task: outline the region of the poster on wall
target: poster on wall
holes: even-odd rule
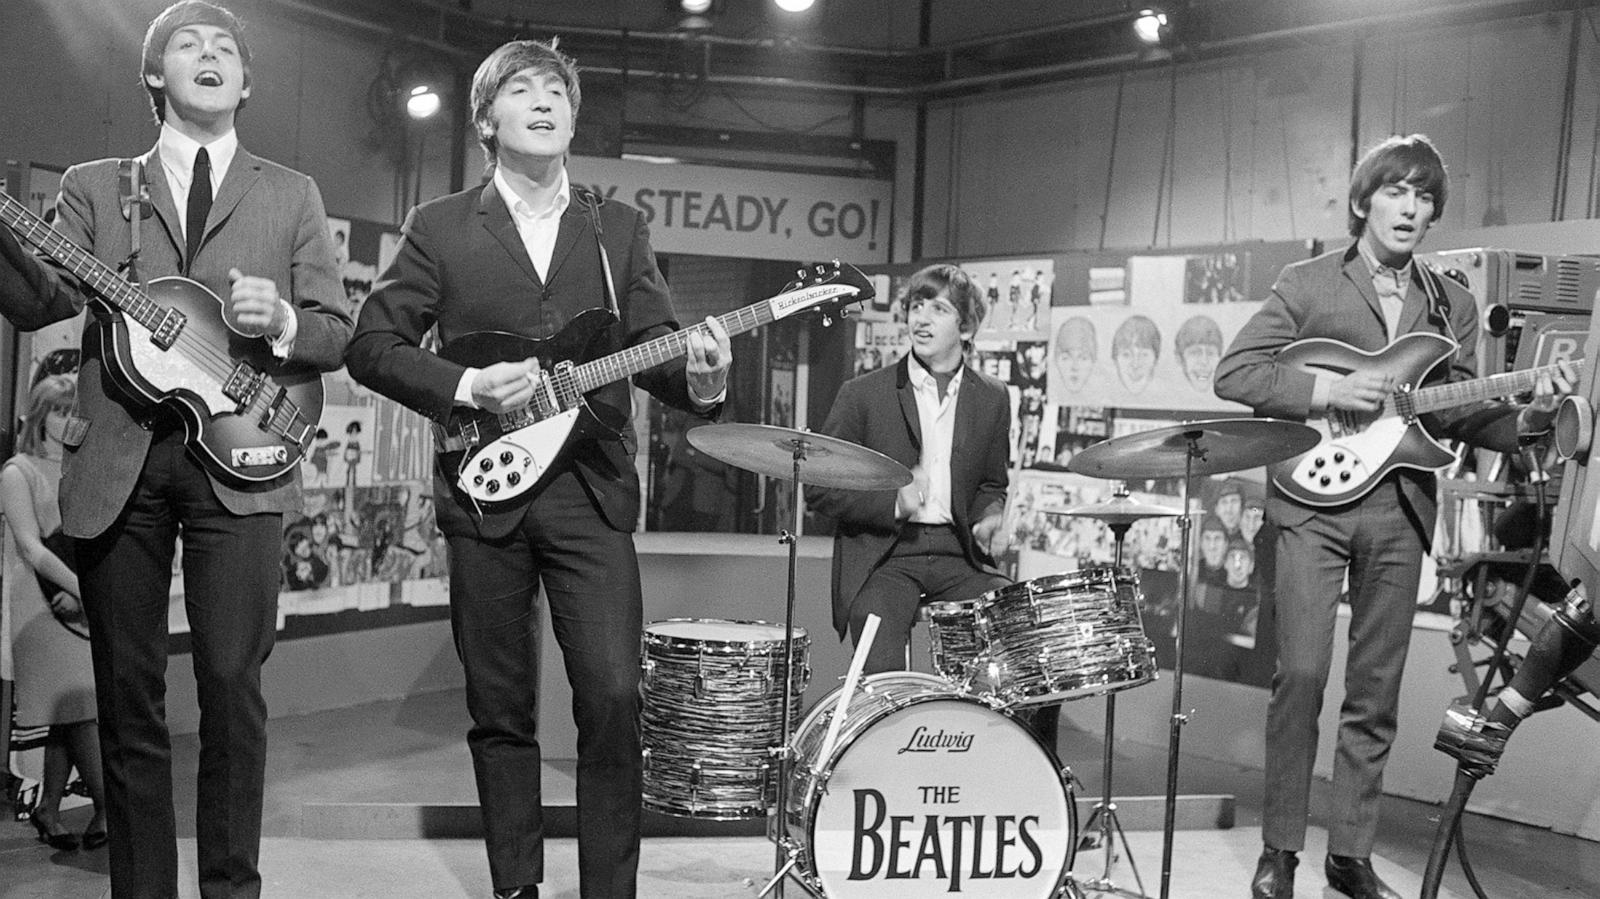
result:
[[[284,517],[278,622],[283,637],[307,636],[446,617],[448,600],[446,544],[434,520],[432,486],[432,433],[427,419],[357,384],[343,368],[323,375],[324,407],[311,447],[300,463],[304,506]],[[397,235],[379,223],[330,217],[330,235],[337,253],[341,284],[354,316],[374,286],[384,245],[397,246]],[[168,620],[174,634],[187,634],[180,556],[175,569]]]
[[[1211,387],[1215,369],[1230,340],[1261,305],[1249,292],[1250,252],[1222,252],[1205,254],[1130,257],[1120,280],[1106,266],[1090,269],[1090,282],[1083,286],[1091,301],[1084,305],[1060,305],[1050,309],[1050,356],[1056,368],[1049,395],[1052,402],[1066,404],[1087,402],[1127,409],[1179,409],[1218,413],[1245,413],[1244,407],[1217,398]]]

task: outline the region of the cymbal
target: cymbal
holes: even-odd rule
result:
[[[1126,496],[1117,496],[1105,501],[1062,508],[1043,508],[1036,510],[1044,514],[1094,518],[1110,525],[1130,524],[1139,520],[1158,517],[1175,517],[1182,514],[1178,508],[1138,502]]]
[[[788,480],[795,480],[794,461],[797,450],[801,453],[799,479],[801,483],[832,488],[864,490],[895,490],[911,482],[911,472],[905,466],[878,452],[846,440],[812,432],[770,425],[741,423],[724,423],[701,426],[688,431],[688,440],[694,447],[723,462],[761,475]]]
[[[1073,456],[1067,467],[1069,471],[1100,478],[1136,479],[1221,474],[1280,462],[1313,448],[1321,439],[1317,430],[1303,424],[1268,418],[1240,418],[1189,422],[1110,439],[1094,444]]]

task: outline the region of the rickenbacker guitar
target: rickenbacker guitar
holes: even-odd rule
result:
[[[596,308],[579,313],[556,335],[543,340],[502,332],[475,332],[458,337],[440,348],[439,356],[478,369],[500,362],[538,358],[541,374],[533,402],[502,414],[456,406],[446,424],[436,427],[438,462],[444,472],[455,474],[455,485],[483,509],[500,509],[527,496],[574,438],[588,433],[614,434],[627,425],[628,388],[605,389],[616,383],[687,353],[687,338],[690,328],[608,354],[618,343],[619,320],[609,310]],[[846,306],[870,299],[876,291],[856,267],[836,262],[808,266],[778,295],[717,318],[732,337],[800,312],[843,313]]]
[[[1419,332],[1402,335],[1376,354],[1362,351],[1334,339],[1314,338],[1293,342],[1281,351],[1277,361],[1321,377],[1339,377],[1359,370],[1388,373],[1399,386],[1378,411],[1371,413],[1331,411],[1323,418],[1306,422],[1321,431],[1324,439],[1308,452],[1268,467],[1273,482],[1288,495],[1307,505],[1329,508],[1361,498],[1392,470],[1402,467],[1434,471],[1456,460],[1456,455],[1432,437],[1417,419],[1427,413],[1532,390],[1541,375],[1559,373],[1556,365],[1498,374],[1482,378],[1416,387],[1430,371],[1455,352],[1456,343],[1438,334]],[[1582,359],[1571,363],[1581,369]]]
[[[267,374],[275,361],[266,340],[234,333],[223,319],[223,301],[201,284],[179,276],[156,278],[141,289],[56,231],[18,201],[0,191],[0,220],[21,238],[64,267],[95,292],[93,301],[109,314],[95,316],[90,340],[97,340],[107,372],[120,393],[137,406],[166,405],[178,411],[185,426],[188,446],[208,471],[228,481],[265,482],[279,477],[297,465],[313,440],[323,404],[323,384],[317,371]]]

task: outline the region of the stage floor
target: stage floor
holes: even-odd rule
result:
[[[475,836],[474,788],[464,739],[466,716],[457,690],[272,721],[262,867],[268,899],[489,896],[490,888],[482,844]],[[1261,773],[1253,768],[1186,755],[1180,763],[1180,794],[1234,796],[1229,822],[1190,820],[1175,834],[1171,895],[1180,899],[1244,896],[1259,850]],[[1517,824],[1469,816],[1465,827],[1477,876],[1492,899],[1600,896],[1600,844]],[[640,895],[649,899],[754,896],[773,871],[773,847],[747,823],[722,826],[740,836],[650,836],[642,849]],[[0,899],[102,899],[106,891],[105,852],[52,853],[36,841],[26,822],[0,824]],[[1165,748],[1122,741],[1115,748],[1120,814],[1146,895],[1158,895],[1161,863],[1160,802],[1165,784]],[[1416,897],[1434,832],[1435,806],[1390,797],[1374,865],[1404,895]],[[1094,735],[1064,728],[1059,741],[1061,756],[1084,785],[1075,793],[1083,820],[1098,797],[1101,747]],[[192,866],[194,737],[188,735],[174,741],[180,850],[186,866]],[[545,898],[576,897],[576,845],[569,837],[548,840]],[[1321,795],[1314,796],[1311,841],[1298,872],[1298,897],[1337,899],[1321,878]],[[558,765],[547,771],[546,804],[558,809],[571,803],[570,770]],[[1099,848],[1078,853],[1078,880],[1099,878],[1105,857]],[[1439,896],[1468,897],[1473,894],[1453,863]],[[1135,879],[1127,860],[1118,860],[1110,875],[1117,887],[1133,888]],[[80,828],[88,821],[86,808],[68,813],[68,824]],[[181,899],[197,896],[191,872],[182,879]],[[786,895],[804,895],[792,885]]]

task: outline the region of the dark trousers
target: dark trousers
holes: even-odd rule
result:
[[[521,525],[503,540],[450,537],[451,611],[457,651],[465,669],[468,710],[474,724],[467,735],[482,807],[492,885],[501,890],[541,882],[544,870],[540,772],[541,752],[536,730],[539,635],[533,608],[541,581],[572,691],[579,755],[577,772],[580,896],[584,899],[631,899],[636,895],[642,780],[638,718],[643,596],[632,536],[607,527],[575,473],[559,471],[532,504]]]
[[[1423,544],[1420,527],[1405,511],[1395,485],[1386,482],[1359,502],[1316,514],[1304,524],[1280,527],[1278,546],[1276,642],[1277,662],[1268,709],[1263,840],[1273,848],[1303,850],[1309,811],[1309,795],[1319,737],[1318,721],[1330,672],[1341,586],[1348,566],[1351,609],[1349,647],[1334,766],[1328,849],[1333,854],[1368,857],[1376,835],[1384,767],[1396,732],[1401,681],[1417,600]]]
[[[1009,583],[1006,578],[977,570],[967,559],[952,525],[930,526],[906,523],[887,558],[870,574],[851,605],[850,630],[853,643],[859,643],[868,615],[876,614],[881,618],[863,673],[869,674],[905,669],[905,650],[910,640],[919,606],[928,603],[969,600]],[[1054,751],[1060,706],[1053,704],[1019,710],[1018,717]]]
[[[116,899],[170,899],[178,894],[170,741],[165,716],[169,594],[175,543],[181,532],[185,606],[190,624],[200,718],[200,754],[197,781],[198,886],[204,899],[253,899],[261,894],[258,866],[266,747],[266,718],[259,672],[275,641],[282,522],[280,514],[234,516],[220,505],[202,468],[186,454],[180,435],[169,431],[152,445],[140,480],[122,516],[101,536],[77,544],[81,588],[90,629],[107,803],[111,889]]]

